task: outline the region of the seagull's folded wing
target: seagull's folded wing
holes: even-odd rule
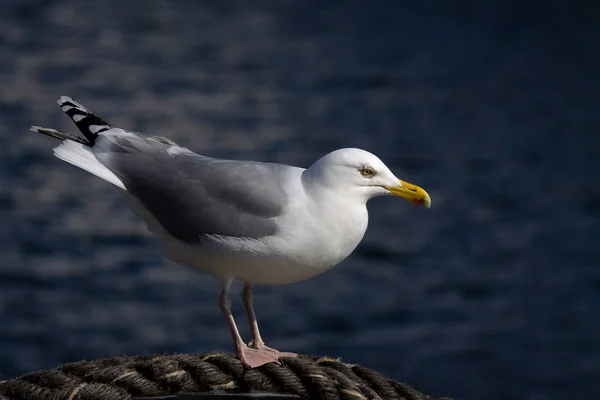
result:
[[[275,164],[224,160],[206,157],[190,152],[168,152],[165,143],[157,142],[152,151],[147,147],[140,151],[139,146],[121,146],[97,155],[100,161],[121,179],[130,195],[135,196],[171,236],[188,243],[200,242],[207,235],[258,238],[274,234],[277,229],[276,217],[280,215],[286,202],[286,197],[281,185],[287,166]]]

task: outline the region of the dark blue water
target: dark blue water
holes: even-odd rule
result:
[[[402,178],[427,188],[434,201],[430,210],[392,198],[376,199],[369,204],[371,223],[364,241],[350,258],[329,273],[301,284],[256,288],[256,302],[263,333],[270,345],[295,352],[329,355],[365,365],[431,394],[467,399],[598,399],[600,388],[600,6],[579,2],[560,7],[542,1],[516,5],[509,2],[291,1],[174,1],[8,0],[0,3],[0,380],[70,361],[126,354],[231,350],[231,341],[216,303],[219,288],[212,279],[164,260],[156,243],[112,186],[52,157],[53,140],[27,132],[29,124],[75,129],[54,102],[59,95],[71,95],[115,125],[169,137],[197,151],[217,156],[272,161],[306,166],[325,153],[340,147],[360,147],[376,153]],[[234,303],[240,321],[244,321],[240,303]]]

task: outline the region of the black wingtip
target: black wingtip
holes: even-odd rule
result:
[[[107,130],[111,128],[111,125],[99,117],[93,114],[82,105],[68,96],[61,96],[57,102],[57,103],[61,108],[71,119],[92,146],[95,142],[99,133]]]
[[[33,132],[40,133],[56,139],[63,140],[69,140],[83,144],[90,147],[93,145],[87,139],[68,133],[60,131],[50,128],[45,128],[37,126],[31,126],[29,130]]]

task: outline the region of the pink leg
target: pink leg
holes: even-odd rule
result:
[[[247,313],[252,333],[252,340],[249,344],[249,347],[255,349],[271,353],[278,358],[281,357],[296,357],[298,354],[286,352],[280,352],[265,345],[265,344],[260,334],[255,313],[253,307],[253,302],[252,285],[247,283],[245,284],[242,294],[243,303]]]
[[[235,344],[237,354],[242,363],[249,368],[254,368],[270,362],[274,362],[278,363],[278,357],[269,352],[248,347],[242,340],[231,312],[231,303],[228,294],[232,281],[231,280],[224,283],[221,293],[219,303],[221,310],[227,319],[228,325]]]

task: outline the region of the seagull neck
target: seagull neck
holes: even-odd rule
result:
[[[309,168],[303,171],[301,178],[302,185],[306,193],[310,196],[316,198],[326,195],[335,190],[331,186],[327,184],[327,181],[324,176],[318,165],[314,165]]]

